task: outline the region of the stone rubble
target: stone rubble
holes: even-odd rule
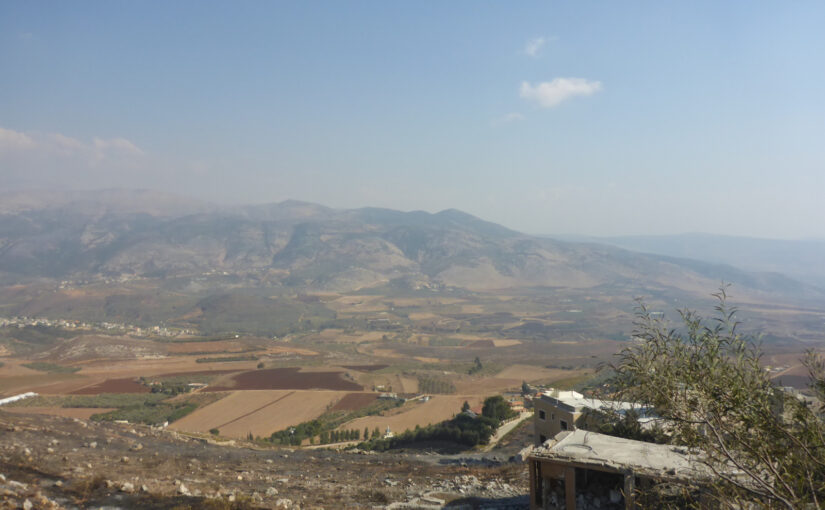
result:
[[[247,502],[262,508],[280,508],[292,510],[329,509],[355,504],[367,508],[442,508],[449,501],[452,508],[513,510],[527,508],[527,475],[525,465],[498,461],[474,461],[433,455],[422,461],[420,455],[350,451],[332,452],[320,450],[266,449],[238,441],[235,446],[217,445],[201,439],[166,430],[134,425],[78,421],[54,417],[31,418],[0,412],[0,500],[0,510],[25,508],[27,500],[32,508],[140,508],[141,498],[170,498],[170,507],[184,503],[194,508],[204,499],[219,499],[228,502]]]

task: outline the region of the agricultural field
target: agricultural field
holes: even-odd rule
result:
[[[334,390],[347,391],[357,391],[364,388],[354,382],[343,379],[341,372],[333,371],[304,371],[296,367],[290,368],[278,368],[247,371],[228,376],[208,387],[207,391],[254,390],[302,389]]]
[[[170,428],[183,431],[206,433],[212,429],[219,429],[221,436],[242,438],[251,433],[255,436],[267,437],[274,432],[315,418],[347,396],[347,392],[284,390],[246,390],[233,392],[216,402],[202,408],[171,424]]]
[[[222,334],[216,317],[203,312],[181,316],[182,325],[209,324],[208,335],[186,334],[174,338],[118,332],[109,335],[96,330],[70,331],[46,327],[0,328],[0,397],[32,391],[42,396],[8,408],[16,411],[99,419],[123,419],[155,424],[170,421],[169,427],[182,433],[209,434],[216,428],[221,436],[234,438],[263,437],[318,419],[332,430],[379,429],[399,432],[452,418],[466,401],[474,407],[491,395],[520,390],[523,380],[533,384],[578,385],[591,376],[595,367],[622,347],[621,335],[608,336],[599,322],[618,323],[623,320],[614,309],[603,310],[583,297],[562,301],[543,295],[482,296],[469,294],[394,293],[332,294],[277,298],[213,299],[203,309],[225,313],[250,305],[289,304],[288,316],[276,317],[278,331]],[[243,331],[236,317],[229,323]],[[311,313],[309,321],[301,320],[301,313]],[[256,321],[256,329],[267,323],[268,319]],[[318,327],[322,318],[329,321],[325,327]]]
[[[366,428],[371,431],[376,427],[383,433],[389,425],[391,431],[398,433],[408,429],[414,429],[416,425],[423,426],[440,422],[451,418],[460,412],[462,406],[465,401],[469,403],[471,407],[479,407],[484,399],[483,395],[437,395],[432,397],[427,401],[419,400],[409,401],[401,407],[383,416],[368,416],[350,421],[340,426],[339,430],[357,429],[361,430]]]
[[[68,394],[79,395],[117,394],[125,393],[129,394],[136,393],[150,393],[150,388],[137,382],[131,378],[122,378],[118,379],[108,379],[100,383],[95,384],[78,389],[71,392]]]
[[[4,407],[4,411],[13,413],[36,414],[74,418],[84,420],[89,420],[93,415],[112,411],[117,408],[74,408],[52,407]]]

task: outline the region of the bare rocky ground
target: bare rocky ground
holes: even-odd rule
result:
[[[130,424],[88,422],[66,418],[0,413],[0,508],[185,509],[189,508],[222,509],[277,508],[291,509],[334,508],[527,508],[528,483],[526,465],[505,460],[511,452],[504,450],[486,455],[453,456],[290,449],[262,449],[250,444],[215,445],[211,440],[183,436],[171,431]]]

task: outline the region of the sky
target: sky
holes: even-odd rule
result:
[[[825,3],[819,1],[451,2],[290,2],[124,1],[46,2],[0,1],[0,190],[132,188],[155,189],[220,203],[260,203],[296,199],[344,208],[371,206],[432,212],[453,207],[527,233],[601,236],[701,232],[774,238],[825,238]]]

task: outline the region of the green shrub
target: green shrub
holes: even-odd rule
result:
[[[81,369],[78,367],[68,367],[60,365],[44,362],[34,362],[23,364],[22,366],[35,370],[54,373],[75,373]]]

